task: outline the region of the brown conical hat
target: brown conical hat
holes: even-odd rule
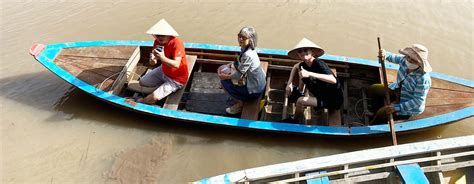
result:
[[[324,54],[324,50],[319,46],[314,43],[308,39],[307,38],[303,38],[293,49],[288,52],[288,56],[291,58],[299,60],[300,59],[297,54],[298,49],[307,48],[313,49],[313,54],[316,58]]]
[[[432,70],[432,68],[428,60],[428,49],[424,46],[419,44],[415,44],[411,47],[409,47],[399,50],[399,53],[408,56],[419,63],[421,67],[424,72],[431,72]]]
[[[154,25],[146,32],[147,34],[156,35],[160,35],[175,36],[179,36],[179,35],[173,28],[165,19],[162,19],[159,21]]]

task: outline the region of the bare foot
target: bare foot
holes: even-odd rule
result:
[[[157,100],[154,99],[152,95],[148,95],[147,97],[138,99],[137,102],[144,103],[144,104],[148,104],[152,105],[156,103]]]
[[[133,99],[131,98],[127,98],[126,100],[125,98],[125,103],[127,103],[133,106],[134,106],[138,103]]]

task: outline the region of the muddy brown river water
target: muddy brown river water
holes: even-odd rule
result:
[[[311,39],[331,54],[376,59],[377,51],[376,37],[381,36],[384,49],[395,52],[414,43],[421,43],[429,48],[431,65],[435,71],[473,80],[473,2],[460,0],[378,1],[371,0],[351,1],[338,0],[294,1],[269,0],[253,1],[148,1],[144,0],[132,1],[91,0],[85,1],[22,1],[6,0],[0,2],[1,39],[0,92],[0,120],[1,132],[0,173],[1,183],[183,183],[240,169],[383,146],[391,145],[390,137],[343,139],[266,134],[237,130],[193,125],[157,119],[126,111],[106,104],[72,87],[36,62],[27,52],[32,44],[93,40],[152,40],[144,32],[159,19],[164,18],[178,31],[185,42],[237,45],[236,35],[240,28],[246,25],[255,26],[259,36],[259,48],[290,49],[303,37]],[[399,143],[405,143],[474,134],[474,118],[469,118],[449,125],[411,134],[399,136]]]

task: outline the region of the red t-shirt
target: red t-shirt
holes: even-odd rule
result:
[[[178,38],[176,37],[172,37],[169,42],[165,45],[164,46],[164,53],[167,58],[173,60],[177,57],[181,57],[181,62],[178,68],[174,68],[166,64],[162,64],[162,69],[165,75],[177,82],[178,82],[184,85],[187,82],[188,78],[188,69],[185,51],[184,45],[182,41]],[[156,48],[158,45],[158,40],[155,40],[154,43],[153,48]]]

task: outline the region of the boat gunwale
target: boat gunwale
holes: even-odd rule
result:
[[[253,181],[268,178],[281,176],[296,173],[302,173],[304,172],[353,164],[364,163],[364,161],[373,161],[389,159],[422,154],[453,149],[460,149],[474,146],[474,135],[467,135],[469,136],[464,136],[449,138],[438,140],[432,140],[420,142],[403,144],[378,148],[375,148],[344,153],[333,155],[317,157],[306,159],[257,167],[235,171],[202,179],[191,183],[232,183],[244,178],[249,181]],[[359,155],[371,155],[372,157],[368,159]]]
[[[53,62],[56,56],[60,53],[61,49],[67,48],[101,46],[152,46],[152,41],[120,40],[104,40],[100,41],[93,41],[71,42],[46,45],[46,48],[36,58],[39,62],[51,71],[69,83],[94,96],[102,100],[113,103],[119,106],[128,108],[132,110],[182,121],[196,121],[202,124],[214,124],[235,127],[254,129],[259,130],[307,134],[314,135],[337,136],[356,136],[377,135],[390,133],[388,125],[374,125],[362,127],[338,127],[311,125],[299,125],[265,121],[248,120],[237,118],[180,111],[166,109],[154,106],[138,103],[134,106],[125,102],[125,98],[110,94],[84,82],[58,66]],[[470,117],[474,115],[474,106],[470,106],[456,111],[427,118],[399,123],[395,124],[397,133],[415,131],[436,126],[445,124],[462,119]],[[325,54],[321,59],[373,66],[379,66],[378,62],[366,59],[348,57]],[[185,48],[204,49],[227,51],[239,51],[240,47],[209,44],[185,43]],[[441,77],[448,77],[448,81],[470,87],[474,87],[474,81],[467,80],[452,76],[442,74],[443,75],[431,75],[436,78]],[[286,55],[287,50],[265,49],[259,49],[256,50],[262,54]],[[394,69],[398,69],[398,65],[390,63],[387,68]]]

